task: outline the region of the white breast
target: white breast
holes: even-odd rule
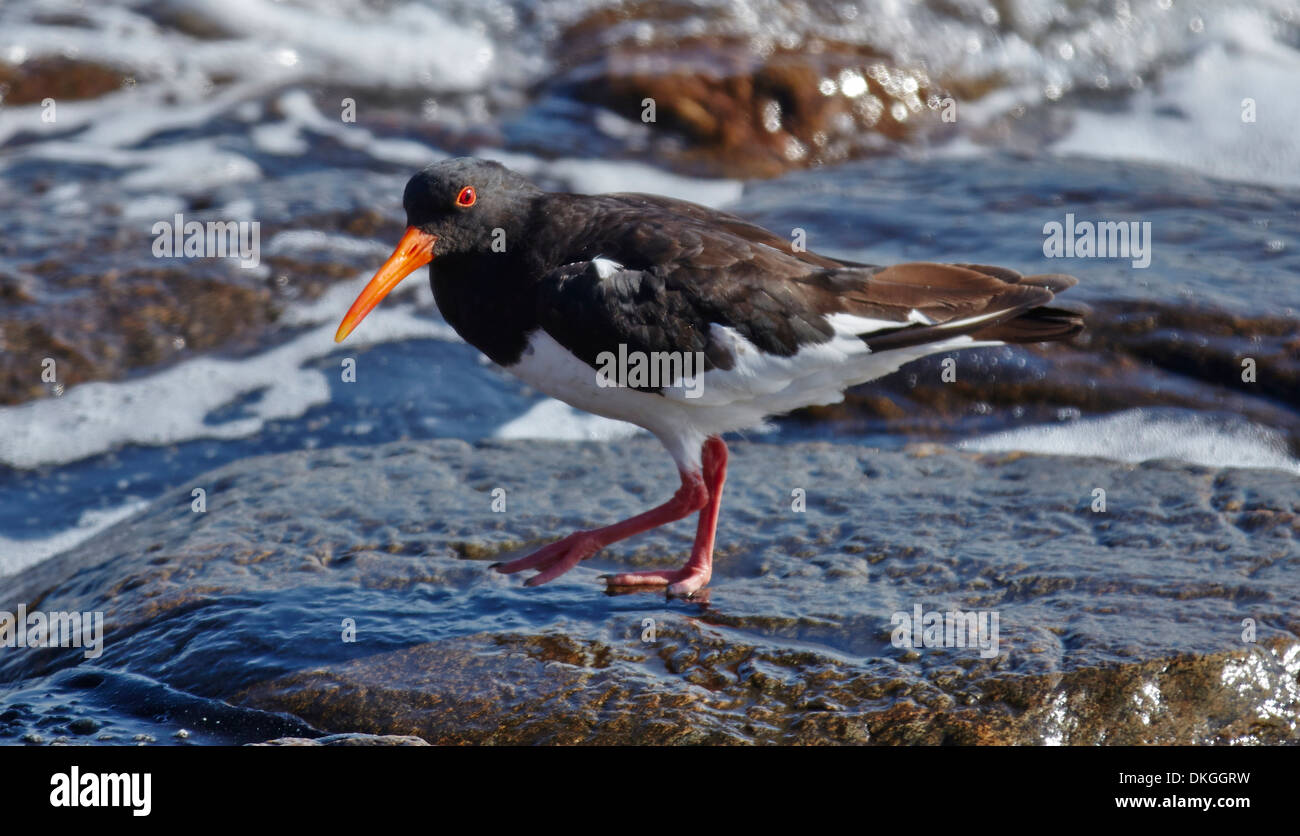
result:
[[[532,334],[519,361],[507,369],[538,390],[580,409],[609,418],[630,422],[648,430],[660,439],[681,468],[699,471],[700,446],[711,433],[693,425],[690,408],[662,395],[630,388],[601,386],[597,379],[597,371],[564,348],[546,331],[539,329]]]

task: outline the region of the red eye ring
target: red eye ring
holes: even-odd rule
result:
[[[461,189],[456,199],[456,205],[467,208],[474,205],[477,198],[476,193],[473,187],[467,186]]]

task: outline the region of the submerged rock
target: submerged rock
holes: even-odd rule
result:
[[[83,667],[106,673],[78,683],[78,701],[129,716],[131,691],[95,694],[121,676],[147,679],[175,700],[204,702],[182,718],[197,740],[244,742],[330,735],[416,736],[430,743],[1268,743],[1300,740],[1300,508],[1294,475],[1268,470],[1214,470],[1168,462],[1128,465],[1097,460],[959,453],[932,444],[897,453],[839,444],[734,444],[714,577],[704,601],[667,601],[658,593],[606,595],[596,575],[613,570],[675,565],[684,560],[694,528],[690,520],[615,546],[550,585],[532,590],[489,570],[490,562],[582,527],[604,524],[660,502],[677,484],[670,461],[650,439],[614,444],[429,442],[293,453],[249,459],[214,471],[71,551],[6,580],[0,608],[105,612],[104,653],[91,662],[78,650],[0,650],[0,695],[60,688]],[[896,620],[921,611],[986,613],[986,647],[895,647]],[[37,731],[54,704],[17,710],[0,733],[15,738]],[[191,490],[207,491],[206,512],[192,511]]]
[[[93,62],[60,57],[37,58],[17,66],[0,62],[0,102],[10,106],[38,104],[49,99],[57,101],[94,99],[133,83],[133,79],[117,69]]]
[[[813,53],[796,49],[756,53],[748,43],[700,39],[658,47],[623,45],[571,70],[560,82],[573,84],[579,99],[603,106],[629,119],[665,128],[683,141],[681,150],[667,154],[674,162],[707,173],[735,177],[775,176],[789,169],[816,166],[879,153],[917,133],[933,133],[948,108],[948,122],[955,121],[956,102],[934,84],[920,67],[905,68],[870,50],[834,45]]]

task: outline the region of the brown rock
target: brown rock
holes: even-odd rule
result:
[[[128,77],[118,70],[101,64],[58,57],[34,58],[20,65],[0,64],[0,101],[9,106],[39,103],[46,98],[61,100],[93,99],[120,88],[128,81]]]
[[[938,123],[945,95],[922,69],[902,67],[893,59],[861,45],[830,43],[816,38],[793,48],[764,48],[747,41],[712,36],[668,43],[627,40],[608,46],[607,12],[602,12],[567,31],[559,52],[569,65],[558,83],[574,85],[579,98],[608,108],[631,120],[642,121],[647,99],[654,100],[655,129],[665,129],[684,140],[685,148],[669,152],[676,164],[730,177],[774,176],[788,169],[829,163],[873,153]]]

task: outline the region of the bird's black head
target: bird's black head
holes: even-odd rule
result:
[[[505,253],[524,238],[524,231],[531,217],[534,203],[543,193],[521,176],[498,163],[472,158],[456,158],[430,165],[411,178],[406,187],[403,200],[407,216],[407,230],[391,256],[362,291],[340,324],[335,339],[341,342],[362,319],[405,277],[438,256],[471,253]]]
[[[416,228],[436,237],[434,256],[466,252],[499,252],[516,241],[530,215],[534,199],[543,192],[519,175],[497,162],[465,157],[452,159],[430,165],[412,177],[406,187],[403,199],[408,227]]]

